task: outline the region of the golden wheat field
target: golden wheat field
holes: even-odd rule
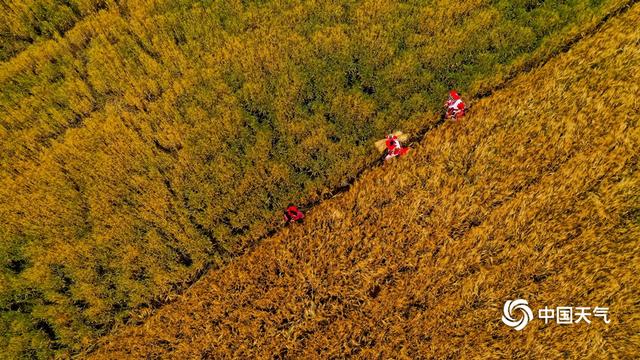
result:
[[[396,325],[381,313],[397,316],[393,286],[412,279],[419,262],[410,252],[433,247],[434,270],[446,259],[458,268],[469,261],[441,256],[461,238],[497,223],[491,218],[512,195],[532,189],[545,171],[555,173],[582,148],[570,141],[586,140],[585,147],[598,145],[580,125],[597,117],[615,115],[585,111],[584,101],[601,98],[606,87],[592,82],[575,97],[568,86],[552,100],[580,110],[580,121],[562,112],[531,120],[528,107],[549,114],[526,96],[516,98],[527,104],[509,116],[508,102],[498,102],[490,114],[472,109],[468,122],[442,125],[439,113],[450,89],[456,88],[470,104],[484,104],[497,89],[507,89],[516,75],[534,70],[627,12],[637,0],[474,0],[455,3],[445,0],[343,0],[25,0],[0,2],[0,359],[66,358],[107,350],[95,344],[103,336],[142,324],[210,272],[223,284],[243,259],[254,257],[274,241],[303,241],[295,246],[346,246],[352,265],[323,255],[318,274],[286,270],[300,279],[332,279],[316,292],[317,283],[299,300],[281,301],[285,308],[264,307],[265,326],[298,346],[283,346],[281,336],[271,347],[256,345],[261,355],[306,356],[301,349],[324,338],[316,335],[339,326],[363,323],[361,332],[317,346],[319,357],[356,352],[391,342],[370,323],[383,318],[387,327]],[[435,284],[462,283],[459,275],[433,273],[428,304],[423,298],[400,314],[407,318],[438,309],[432,301],[455,305]],[[385,134],[402,131],[416,151],[407,160],[372,171],[380,164]],[[312,237],[300,237],[300,225],[283,231],[283,211],[291,202],[310,214],[305,227]],[[319,318],[317,328],[301,323],[290,304],[305,304],[309,321]],[[518,139],[499,126],[492,131],[482,127],[517,120]],[[204,356],[219,357],[225,348],[202,343]],[[632,91],[634,62],[628,63],[624,91]],[[605,99],[610,109],[619,109],[619,89]],[[288,259],[286,250],[281,257],[262,257],[254,266]],[[501,248],[490,248],[481,259],[496,259]],[[591,70],[610,77],[614,73],[597,64]],[[253,342],[238,334],[235,344],[246,347]],[[330,250],[304,247],[311,257]],[[534,279],[544,285],[549,273],[535,273]],[[472,138],[485,147],[462,149]],[[355,272],[336,288],[336,277]],[[385,256],[366,250],[375,243]],[[399,265],[398,252],[412,261]],[[372,309],[364,300],[389,307]],[[566,80],[549,75],[560,88]],[[226,336],[228,330],[214,330],[213,336]],[[347,201],[355,193],[368,200]],[[457,240],[443,247],[445,235]],[[437,160],[447,150],[455,157]],[[239,347],[235,356],[251,356]],[[629,36],[634,27],[619,26]],[[524,161],[507,156],[514,150]],[[530,131],[536,120],[545,125]],[[361,312],[368,321],[353,320]],[[363,293],[349,293],[352,284]],[[189,356],[200,356],[197,345]],[[589,192],[589,202],[601,199]],[[522,225],[508,235],[521,234]]]
[[[201,279],[174,302],[157,311],[140,326],[120,327],[83,356],[98,359],[160,358],[173,359],[208,358],[437,358],[608,358],[631,359],[640,356],[640,132],[638,121],[640,86],[640,5],[634,5],[629,11],[609,21],[599,32],[587,37],[541,67],[521,75],[489,97],[478,99],[462,122],[444,124],[429,132],[408,157],[366,172],[349,191],[310,210],[304,224],[288,227]],[[533,319],[523,331],[515,331],[500,321],[505,300],[525,298],[533,309],[564,306],[609,307],[610,324],[595,318],[592,322],[564,325]]]

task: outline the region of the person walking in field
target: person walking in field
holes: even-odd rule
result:
[[[291,204],[287,207],[287,208],[284,213],[284,219],[286,223],[290,223],[299,222],[303,220],[304,218],[304,214],[295,206]]]
[[[449,119],[458,120],[464,116],[465,110],[465,104],[462,100],[460,94],[455,90],[450,90],[448,99],[445,104],[446,112],[445,119]]]
[[[387,154],[385,157],[385,162],[395,157],[399,156],[403,156],[409,152],[410,148],[406,147],[402,147],[398,136],[394,134],[388,135],[385,143],[387,152]]]

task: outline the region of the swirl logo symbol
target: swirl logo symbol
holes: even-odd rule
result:
[[[528,305],[527,301],[523,299],[519,299],[515,300],[510,300],[506,301],[503,308],[503,312],[502,321],[507,325],[511,327],[518,331],[522,330],[533,318],[533,314],[531,309]],[[523,313],[521,318],[515,318],[513,314],[516,309]]]

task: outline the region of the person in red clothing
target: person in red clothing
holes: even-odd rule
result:
[[[460,94],[455,90],[451,90],[449,93],[449,97],[445,105],[446,109],[446,114],[445,119],[449,119],[458,120],[464,116],[465,110],[465,104],[462,100]]]
[[[391,134],[387,136],[386,143],[386,148],[387,154],[385,157],[385,161],[389,160],[395,157],[404,155],[409,152],[410,149],[407,147],[402,147],[399,140],[397,135]]]
[[[287,208],[284,213],[284,219],[286,223],[291,223],[301,221],[304,219],[304,214],[295,206],[290,204]]]
[[[387,151],[392,151],[396,149],[397,148],[401,147],[400,142],[397,135],[391,134],[389,134],[386,139],[385,145],[386,144]]]

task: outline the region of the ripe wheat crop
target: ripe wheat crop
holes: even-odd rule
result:
[[[542,67],[516,78],[509,86],[474,104],[472,112],[460,123],[448,123],[429,133],[408,157],[369,171],[346,193],[316,207],[307,216],[305,224],[287,228],[222,268],[209,273],[175,302],[158,311],[141,326],[123,328],[105,339],[88,358],[341,358],[353,356],[357,358],[635,358],[640,348],[640,318],[638,313],[640,254],[640,128],[638,122],[640,83],[640,33],[628,30],[640,22],[640,4]],[[504,301],[523,297],[536,306],[609,306],[611,323],[561,325],[532,322],[520,333],[500,322]]]
[[[279,228],[282,210],[291,201],[303,207],[331,196],[379,159],[373,144],[389,132],[422,133],[438,122],[436,115],[450,87],[458,88],[467,99],[484,97],[519,73],[563,51],[582,35],[598,30],[603,20],[627,9],[632,0],[465,1],[452,7],[449,1],[320,1],[26,0],[0,3],[0,341],[0,354],[10,358],[69,357],[87,348],[114,328],[138,324],[178,296],[209,269],[222,267],[207,278],[220,277],[220,291],[235,297],[239,288],[226,289],[225,278],[255,282],[253,271],[233,274],[235,263],[224,265]],[[268,329],[285,341],[256,349],[266,338],[245,328],[226,354],[305,354],[303,348],[345,355],[401,340],[402,327],[366,303],[399,302],[389,316],[411,317],[466,283],[463,273],[449,273],[447,266],[464,271],[471,260],[445,255],[454,250],[469,251],[485,263],[507,250],[490,239],[478,240],[480,248],[465,248],[460,239],[489,224],[500,210],[508,220],[525,210],[505,208],[540,186],[546,175],[573,170],[586,180],[582,167],[609,159],[581,158],[613,145],[595,139],[619,125],[609,112],[631,99],[618,96],[623,84],[613,74],[607,86],[546,69],[546,77],[557,80],[548,90],[532,75],[530,87],[518,93],[548,91],[527,102],[501,95],[490,112],[489,100],[482,100],[465,126],[446,125],[426,139],[408,160],[373,171],[340,199],[311,211],[307,228],[287,230],[257,248],[285,241],[290,248],[278,248],[268,257],[255,251],[256,266],[276,257],[286,275],[308,284],[304,290],[286,282],[278,290],[259,284],[275,296],[235,323],[251,325],[251,317],[260,315]],[[387,285],[396,282],[408,288],[416,279],[436,292],[418,300],[393,294]],[[510,237],[545,240],[544,230],[522,214]],[[573,60],[587,77],[619,70],[605,60],[585,69],[586,55]],[[434,252],[443,269],[414,279],[408,276]],[[228,349],[203,340],[198,350],[215,357]],[[595,187],[583,193],[584,201],[608,207]],[[241,330],[219,323],[206,336],[227,336]],[[303,302],[292,301],[281,311],[271,301],[290,292]],[[352,336],[340,331],[356,324],[356,316],[371,317]],[[624,61],[608,41],[600,54]],[[536,197],[527,212],[544,214],[543,201]],[[632,143],[632,122],[617,141]],[[391,326],[384,332],[372,331],[377,318]],[[578,103],[564,102],[558,88],[573,94]],[[600,238],[597,222],[581,235]],[[337,331],[337,337],[310,336],[324,331]],[[309,319],[322,316],[317,324],[300,320],[298,311]],[[329,278],[321,298],[314,289]],[[627,155],[611,152],[612,157],[624,162]],[[628,204],[612,192],[620,209]],[[615,221],[605,210],[600,221]],[[548,185],[565,192],[565,186],[558,182]],[[575,85],[567,88],[565,79],[575,79]],[[591,208],[582,202],[575,209]]]

